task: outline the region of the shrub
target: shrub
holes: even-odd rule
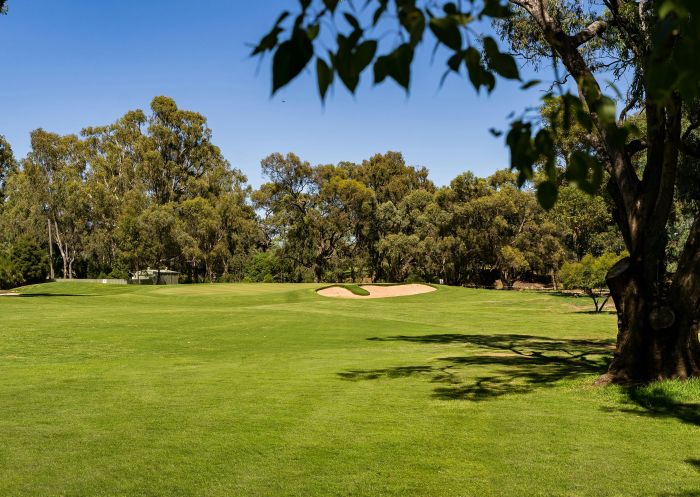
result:
[[[605,278],[608,271],[621,257],[613,253],[606,253],[598,257],[588,254],[583,257],[580,262],[568,263],[564,264],[560,271],[560,277],[565,289],[571,289],[582,290],[593,300],[595,308],[595,312],[601,312],[609,299],[609,295]]]
[[[245,267],[244,279],[254,282],[263,282],[268,275],[274,280],[274,276],[277,263],[277,258],[270,252],[258,252],[250,257]]]
[[[0,289],[8,289],[13,288],[21,284],[21,275],[13,263],[9,253],[6,249],[0,252]]]

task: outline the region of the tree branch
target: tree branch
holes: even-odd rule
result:
[[[627,144],[625,147],[625,151],[630,158],[634,156],[637,153],[642,151],[646,149],[648,145],[645,140],[635,139]]]
[[[596,20],[584,29],[575,35],[571,37],[571,41],[575,47],[578,47],[604,32],[608,26],[607,22],[602,20]]]
[[[620,195],[624,205],[625,215],[629,216],[634,212],[640,185],[639,179],[624,149],[624,145],[618,144],[616,139],[617,131],[615,124],[605,124],[601,123],[595,111],[602,97],[600,86],[579,50],[573,41],[574,37],[567,35],[559,24],[551,18],[546,8],[547,0],[510,0],[510,2],[525,9],[540,27],[546,40],[559,56],[569,73],[576,79],[579,89],[579,96],[583,103],[588,108],[596,128],[601,137],[606,149],[613,175],[618,185]],[[635,228],[634,223],[630,223],[630,228]]]
[[[700,158],[700,143],[694,142],[681,142],[680,147],[681,152],[686,155],[696,158]]]

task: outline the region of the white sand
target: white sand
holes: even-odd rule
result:
[[[327,297],[355,299],[369,299],[395,297],[415,295],[437,291],[434,287],[422,284],[407,284],[405,285],[393,285],[389,286],[377,285],[361,285],[362,288],[368,291],[371,294],[367,296],[359,296],[344,288],[340,287],[332,287],[317,291],[321,295]]]

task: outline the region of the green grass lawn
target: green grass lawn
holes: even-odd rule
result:
[[[700,496],[700,383],[654,385],[643,389],[597,388],[590,386],[610,355],[615,334],[615,316],[589,314],[588,300],[522,292],[486,291],[442,287],[436,292],[412,297],[372,300],[336,300],[317,296],[313,285],[257,284],[150,287],[120,287],[57,283],[24,289],[25,297],[0,297],[0,496],[299,496],[424,496],[428,497],[547,496]]]

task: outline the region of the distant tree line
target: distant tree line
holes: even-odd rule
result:
[[[556,284],[561,265],[606,253],[620,253],[624,246],[610,214],[610,201],[602,191],[587,193],[563,182],[556,206],[547,212],[538,204],[534,187],[518,188],[515,174],[502,170],[485,179],[465,171],[445,186],[435,186],[426,169],[407,165],[400,152],[380,153],[358,164],[349,162],[314,166],[293,154],[272,154],[261,161],[266,183],[253,192],[242,172],[232,167],[212,141],[205,117],[198,113],[179,109],[171,98],[155,97],[149,114],[132,110],[111,125],[85,128],[80,135],[62,136],[39,129],[31,133],[31,151],[17,162],[7,141],[0,139],[0,282],[5,288],[51,278],[124,278],[146,268],[179,270],[185,282],[224,281],[441,281],[455,285],[493,285],[497,278],[508,289],[519,279]]]

